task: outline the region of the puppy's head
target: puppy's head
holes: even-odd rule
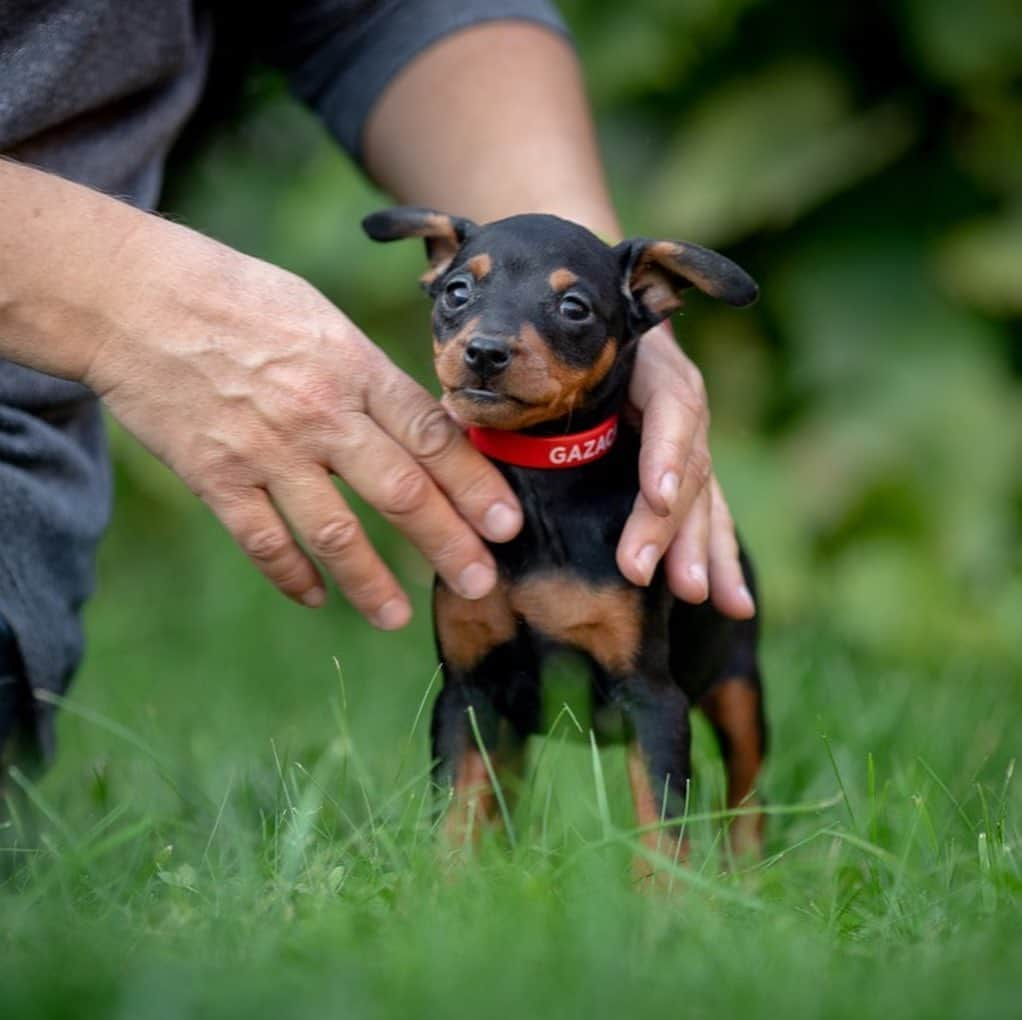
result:
[[[636,338],[681,306],[681,292],[692,286],[739,307],[753,302],[757,295],[756,285],[744,271],[720,254],[688,243],[635,239],[610,247],[580,225],[549,215],[519,215],[479,227],[468,220],[429,210],[401,207],[370,214],[362,225],[374,240],[387,241],[414,236],[424,237],[430,268],[421,281],[434,301],[433,328],[435,365],[448,410],[467,424],[518,430],[565,417],[626,383]]]

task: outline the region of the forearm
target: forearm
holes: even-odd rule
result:
[[[402,201],[438,208],[483,221],[527,211],[553,213],[580,222],[606,237],[619,237],[620,229],[607,192],[577,58],[565,40],[540,26],[507,22],[482,25],[456,34],[427,50],[401,73],[383,94],[368,120],[365,148],[367,167],[377,181]]]
[[[82,379],[98,345],[110,329],[111,292],[123,285],[115,270],[120,250],[139,226],[154,218],[121,202],[58,177],[10,161],[0,160],[0,335],[0,357],[65,378]]]
[[[607,191],[578,63],[568,43],[553,33],[528,24],[506,22],[484,25],[451,36],[414,60],[384,92],[368,119],[364,149],[367,167],[378,182],[400,200],[486,221],[526,211],[549,212],[581,223],[608,239],[621,238],[620,228]],[[707,473],[709,462],[705,392],[698,372],[676,345],[666,324],[643,337],[630,395],[643,416],[643,443],[640,470],[642,494],[619,545],[619,567],[634,583],[645,584],[665,548],[670,586],[681,599],[699,602],[712,590],[716,606],[737,619],[753,615],[754,605],[743,585],[732,524],[723,498]]]

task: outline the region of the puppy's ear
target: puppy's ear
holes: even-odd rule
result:
[[[376,241],[387,242],[412,237],[424,237],[431,268],[421,279],[427,285],[441,276],[449,266],[459,248],[477,229],[476,224],[470,220],[429,209],[410,207],[396,207],[372,213],[363,219],[362,226],[369,237]]]
[[[647,329],[666,318],[682,305],[681,292],[692,286],[711,296],[740,307],[753,303],[758,296],[758,287],[749,275],[735,263],[717,252],[686,242],[658,241],[636,239],[623,242],[615,248],[622,266],[624,290],[631,298],[632,310],[641,329]]]

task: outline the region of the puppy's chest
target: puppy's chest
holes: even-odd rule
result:
[[[609,672],[620,673],[632,670],[642,641],[645,600],[649,596],[626,581],[616,567],[616,545],[636,494],[619,485],[595,484],[591,477],[585,481],[523,472],[508,475],[523,507],[525,522],[519,536],[510,543],[490,546],[500,569],[500,581],[489,597],[473,602],[460,599],[441,585],[437,590],[436,609],[438,635],[445,658],[452,664],[470,670],[494,648],[513,639],[523,625],[552,645],[563,645],[583,651]]]
[[[524,471],[512,468],[506,474],[522,506],[524,522],[521,532],[512,542],[490,545],[503,578],[513,587],[535,573],[557,573],[576,576],[596,585],[626,583],[616,566],[616,548],[637,492],[637,484],[622,483],[611,470],[577,476],[567,473]]]
[[[542,653],[545,647],[566,646],[584,652],[611,674],[630,673],[637,660],[643,636],[644,593],[623,580],[596,582],[569,570],[536,569],[512,581],[504,577],[487,597],[473,601],[462,599],[441,583],[435,592],[435,617],[441,653],[448,665],[468,672],[479,666],[490,652],[512,641],[526,628],[539,640],[533,646]]]

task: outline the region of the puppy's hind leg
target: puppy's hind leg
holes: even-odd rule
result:
[[[760,683],[755,672],[751,675],[731,675],[717,681],[700,699],[699,706],[714,728],[725,764],[727,775],[727,806],[729,810],[756,808],[759,803],[754,792],[766,749],[766,732]],[[730,821],[729,838],[733,853],[737,858],[761,856],[765,817],[761,812],[738,814]]]

